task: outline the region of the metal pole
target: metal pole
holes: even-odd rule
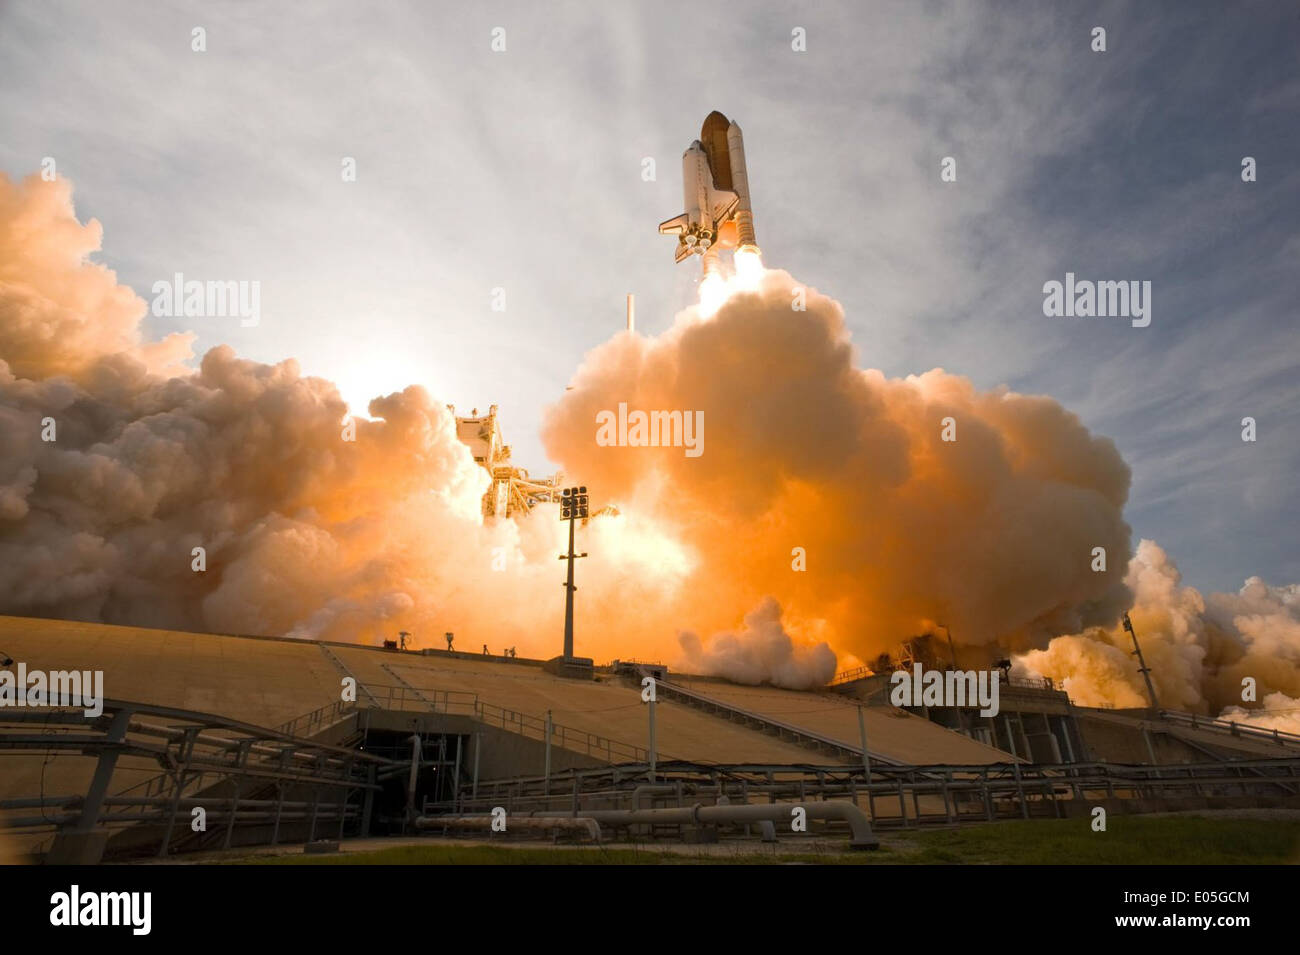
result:
[[[546,713],[545,768],[544,774],[545,780],[545,795],[549,798],[549,791],[552,761],[551,760],[551,742],[553,731],[552,711],[549,708]]]
[[[372,763],[367,770],[367,780],[368,786],[365,791],[363,806],[360,836],[364,838],[370,836],[370,828],[373,805],[373,795],[374,791],[372,787],[376,778],[376,768]],[[279,822],[278,807],[277,809],[277,831]]]
[[[473,800],[477,800],[477,795],[479,776],[479,763],[482,744],[482,731],[475,734],[475,742],[473,772],[472,792],[471,795]]]
[[[860,741],[862,753],[862,759],[866,783],[869,787],[871,783],[871,769],[863,707],[860,703],[857,707],[857,711],[860,734]]]
[[[340,785],[340,797],[338,809],[339,817],[339,826],[337,839],[341,842],[343,838],[346,818],[346,812],[349,790],[346,785]],[[353,759],[349,758],[346,762],[342,772],[345,780],[350,779],[352,770]]]
[[[421,742],[418,731],[412,735],[412,753],[411,766],[408,778],[407,807],[410,813],[415,814],[415,796],[417,776],[421,760]]]
[[[316,827],[319,797],[319,787],[313,787],[313,798],[307,842],[314,841]]]
[[[1130,634],[1134,647],[1134,654],[1137,658],[1140,665],[1138,670],[1143,676],[1149,696],[1153,710],[1158,712],[1159,706],[1155,691],[1150,676],[1150,669],[1145,662],[1138,639],[1127,612],[1123,616],[1123,628]]]
[[[229,849],[231,845],[236,816],[242,788],[243,772],[252,740],[241,740],[239,744],[237,763],[239,771],[234,778],[234,791],[223,841],[223,849]]]
[[[455,765],[452,784],[453,791],[452,795],[453,807],[454,811],[459,812],[460,808],[459,791],[459,773],[461,762],[462,738],[458,733],[457,738]]]
[[[101,749],[94,774],[76,826],[76,831],[82,833],[94,832],[120,753],[120,744],[125,738],[132,712],[124,708],[116,713],[105,736],[105,742],[109,744]]]
[[[1063,717],[1058,717],[1058,723],[1062,732],[1062,737],[1066,745],[1066,756],[1068,762],[1073,763],[1077,761],[1075,756],[1070,738],[1070,729],[1068,720]]]
[[[277,781],[276,785],[277,791],[277,802],[271,842],[273,846],[278,844],[284,798],[284,783]]]
[[[656,704],[653,694],[648,703],[649,709],[648,751],[649,771],[649,776],[652,783],[656,780],[656,772],[657,754],[655,708]]]
[[[567,565],[566,600],[564,643],[563,657],[568,660],[573,657],[573,615],[574,569],[575,558],[574,547],[574,539],[575,517],[571,515],[569,522]]]
[[[1156,755],[1154,751],[1149,727],[1145,726],[1142,729],[1142,733],[1151,764],[1154,767],[1158,766]],[[1158,768],[1154,772],[1155,777],[1159,779],[1160,775]]]
[[[166,856],[188,773],[192,757],[194,742],[198,732],[198,727],[191,726],[186,729],[178,754],[180,766],[174,777],[173,797],[168,816],[168,820],[159,850],[159,857]]]

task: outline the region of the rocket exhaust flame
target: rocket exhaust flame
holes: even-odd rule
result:
[[[733,259],[738,287],[748,292],[757,289],[764,271],[760,250],[755,246],[741,246],[736,252]]]
[[[719,271],[707,272],[699,284],[699,313],[704,317],[709,318],[714,315],[731,294],[728,281]]]

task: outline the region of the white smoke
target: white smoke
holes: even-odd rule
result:
[[[1300,733],[1300,586],[1272,587],[1254,576],[1235,594],[1215,593],[1206,598],[1195,588],[1183,585],[1177,566],[1164,550],[1152,541],[1142,540],[1129,566],[1126,582],[1135,595],[1130,617],[1139,639],[1161,707],[1227,718]],[[1073,699],[1084,705],[1149,706],[1142,678],[1132,656],[1131,638],[1118,621],[1108,627],[1092,627],[1078,633],[1054,638],[1044,650],[1030,651],[1017,659],[1017,664],[1034,673],[1061,681]]]
[[[676,666],[688,672],[709,676],[719,676],[741,684],[758,685],[765,683],[789,689],[810,689],[824,685],[836,673],[836,656],[827,643],[806,644],[796,641],[783,627],[781,606],[769,596],[744,618],[743,627],[737,632],[720,632],[703,642],[695,633],[683,632],[678,636],[682,655]]]

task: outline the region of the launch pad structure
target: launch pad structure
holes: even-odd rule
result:
[[[467,416],[456,415],[454,405],[447,406],[455,419],[458,439],[470,449],[475,461],[490,474],[492,482],[483,499],[482,509],[484,517],[506,517],[531,511],[538,503],[560,501],[562,472],[547,478],[532,478],[526,468],[516,467],[511,462],[511,447],[504,443],[498,420],[498,405],[490,405],[488,414],[479,416],[477,407]]]
[[[828,840],[843,849],[867,847],[879,831],[1027,819],[1086,818],[1097,805],[1118,813],[1300,807],[1300,737],[1171,712],[1105,710],[1075,706],[1057,689],[1008,686],[992,733],[984,737],[970,712],[960,726],[878,701],[876,678],[851,678],[813,692],[749,686],[625,660],[598,667],[586,681],[547,671],[547,661],[428,649],[419,651],[299,639],[171,632],[64,621],[0,617],[0,644],[31,667],[51,671],[76,661],[103,674],[112,691],[98,717],[75,706],[0,709],[0,830],[12,847],[48,861],[77,862],[171,856],[195,851],[380,836],[494,836],[488,827],[495,810],[505,809],[511,839],[565,836],[653,841]],[[791,806],[809,809],[806,835],[772,823],[774,813],[788,820]],[[656,679],[657,699],[652,712],[642,696],[646,676]],[[356,700],[339,701],[340,678],[355,680]],[[190,828],[195,809],[206,810],[207,830]]]

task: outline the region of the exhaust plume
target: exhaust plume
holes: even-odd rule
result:
[[[678,635],[682,653],[678,666],[687,672],[710,676],[721,676],[740,684],[757,685],[765,683],[792,689],[805,689],[825,685],[836,671],[836,655],[825,642],[807,646],[796,643],[782,626],[781,609],[774,599],[768,597],[753,611],[745,616],[742,631],[716,634],[706,642],[690,631]]]
[[[619,515],[594,517],[583,530],[576,636],[583,655],[670,659],[745,681],[816,686],[842,661],[864,661],[939,623],[948,627],[969,666],[1006,649],[1049,648],[1029,663],[1126,702],[1136,687],[1121,643],[1099,637],[1140,594],[1134,617],[1174,705],[1229,705],[1238,674],[1258,673],[1262,692],[1298,697],[1294,592],[1250,582],[1240,595],[1206,607],[1157,572],[1121,579],[1131,553],[1123,511],[1130,475],[1114,446],[1048,397],[976,390],[969,380],[937,369],[898,380],[859,366],[837,302],[756,261],[724,286],[714,315],[692,306],[656,338],[622,332],[592,350],[544,419],[544,443],[574,483],[590,485],[593,508],[616,503]],[[140,331],[146,303],[89,257],[100,245],[100,225],[76,221],[67,183],[0,177],[0,496],[0,612],[203,631],[271,634],[371,642],[407,629],[426,647],[453,630],[460,646],[546,657],[558,652],[563,612],[555,556],[566,538],[552,506],[520,519],[483,520],[479,504],[489,478],[461,443],[446,405],[415,385],[377,398],[355,422],[332,383],[303,374],[294,360],[261,365],[218,345],[189,368],[193,335],[146,341]],[[664,422],[699,420],[707,439],[697,457],[669,439],[651,447],[629,426],[614,446],[597,442],[598,416],[621,405]],[[1094,548],[1104,548],[1111,571],[1093,572]],[[1168,622],[1168,648],[1157,647],[1158,620]]]
[[[1047,397],[1017,395],[1004,388],[980,394],[967,379],[938,370],[900,380],[857,367],[840,306],[781,271],[765,271],[748,292],[734,283],[712,317],[688,308],[669,331],[655,338],[621,334],[590,352],[560,401],[548,411],[542,434],[552,457],[596,496],[650,515],[691,554],[696,566],[674,616],[695,631],[726,632],[735,626],[736,608],[758,608],[769,596],[780,602],[785,629],[807,644],[825,640],[841,652],[866,660],[940,620],[966,645],[1042,646],[1050,636],[1113,620],[1129,600],[1120,573],[1093,573],[1092,548],[1104,547],[1117,568],[1127,563],[1129,530],[1121,518],[1130,475],[1110,440],[1091,436],[1076,418]],[[671,445],[614,447],[594,440],[598,416],[622,405],[648,413],[701,414],[708,442],[702,456],[688,457]]]
[[[1206,714],[1300,734],[1300,586],[1271,587],[1257,577],[1249,578],[1236,594],[1213,593],[1207,598],[1194,588],[1183,585],[1177,567],[1164,550],[1152,541],[1142,540],[1130,564],[1126,581],[1135,595],[1130,617],[1147,661],[1159,704],[1164,708]],[[1131,656],[1131,638],[1117,621],[1053,639],[1044,650],[1031,651],[1015,661],[1024,670],[1061,681],[1073,700],[1084,705],[1149,706],[1144,683]],[[1244,698],[1249,682],[1253,681],[1253,700]]]

